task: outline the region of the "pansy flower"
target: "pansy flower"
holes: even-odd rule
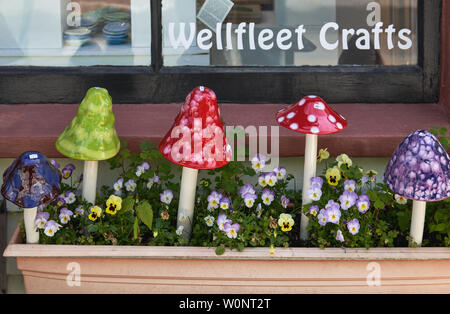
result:
[[[45,225],[44,230],[45,235],[46,235],[49,237],[53,237],[56,232],[59,231],[59,230],[62,226],[57,223],[53,220],[49,220]]]
[[[228,219],[226,215],[224,214],[220,214],[217,219],[217,223],[219,230],[224,231],[225,231],[225,225],[228,224],[232,223],[232,220]]]
[[[231,204],[231,200],[227,197],[222,197],[220,200],[220,208],[224,210],[225,210],[229,209]]]
[[[275,186],[277,182],[277,176],[275,172],[270,172],[266,174],[265,175],[265,180],[268,186],[269,185],[271,187]]]
[[[323,149],[320,149],[318,153],[317,160],[319,163],[323,161],[328,159],[330,157],[330,153],[327,150],[327,148]]]
[[[258,183],[261,187],[265,187],[267,186],[266,175],[264,174],[262,174],[258,176]]]
[[[318,222],[321,226],[325,226],[326,225],[328,221],[326,213],[326,210],[325,209],[321,209],[317,217],[318,218]]]
[[[173,192],[170,190],[164,190],[160,195],[160,201],[165,204],[170,205],[171,202],[173,198]]]
[[[215,218],[213,216],[209,215],[210,216],[206,216],[204,219],[205,222],[208,227],[212,227],[215,221]]]
[[[237,238],[237,235],[240,229],[240,224],[238,223],[233,224],[229,223],[226,223],[224,227],[224,231],[226,234],[228,238],[232,239]]]
[[[341,178],[341,174],[340,170],[336,167],[332,167],[334,168],[329,168],[326,172],[326,178],[328,182],[329,185],[333,186],[337,186]]]
[[[67,164],[61,171],[63,179],[67,179],[71,177],[72,173],[75,169],[75,166],[72,164]]]
[[[332,206],[334,207],[331,207],[326,210],[327,222],[338,224],[341,216],[341,212],[338,207]]]
[[[208,209],[216,209],[219,207],[221,199],[222,199],[222,194],[219,193],[215,191],[212,191],[210,195],[207,197],[208,205]]]
[[[111,195],[108,199],[106,203],[106,210],[105,208],[106,213],[113,215],[114,215],[118,212],[117,211],[121,210],[122,202],[122,198],[115,195]]]
[[[340,203],[342,205],[340,205],[343,210],[347,210],[353,206],[354,206],[358,198],[357,194],[355,192],[351,192],[347,190],[339,197]]]
[[[73,212],[70,210],[66,208],[63,208],[60,210],[59,219],[62,224],[66,224],[70,221],[71,217],[72,215],[73,217]]]
[[[395,200],[398,204],[403,205],[407,204],[407,199],[404,197],[397,194],[396,193],[394,197],[395,199]]]
[[[315,187],[308,190],[308,196],[311,200],[315,201],[319,201],[321,199],[322,193],[322,192],[320,188]]]
[[[284,214],[284,213],[280,215],[278,220],[278,224],[283,232],[287,232],[291,231],[294,224],[295,223],[291,215],[289,214]]]
[[[342,165],[344,165],[348,168],[350,168],[351,167],[353,163],[349,156],[345,154],[340,154],[336,159],[336,160],[338,163],[338,168],[340,169]]]
[[[60,207],[66,204],[65,197],[64,195],[59,195],[56,200],[57,203],[56,203],[58,207]]]
[[[368,177],[371,182],[375,182],[378,174],[379,173],[375,170],[370,170],[368,171],[367,171],[365,175]]]
[[[168,220],[170,217],[168,210],[164,210],[162,211],[161,211],[160,215],[162,220]]]
[[[65,196],[64,199],[66,204],[71,204],[75,202],[76,201],[76,197],[74,193],[70,191],[66,191],[64,195]]]
[[[309,209],[309,213],[314,216],[318,216],[317,215],[319,211],[319,206],[315,205],[316,206],[310,206]]]
[[[275,197],[275,193],[272,191],[268,189],[266,189],[262,191],[261,199],[265,205],[270,206]]]
[[[254,194],[248,193],[243,196],[246,207],[251,208],[252,208],[257,198],[258,197]]]
[[[84,210],[82,206],[81,205],[79,206],[75,209],[76,214],[80,215],[81,216],[85,215],[84,214]]]
[[[185,227],[181,225],[181,226],[178,227],[176,231],[176,233],[178,236],[182,236],[184,228]]]
[[[346,241],[345,240],[343,234],[341,230],[338,230],[337,233],[336,240],[342,242]]]
[[[91,207],[89,216],[88,217],[91,221],[95,221],[100,217],[102,213],[102,209],[98,206],[95,206]]]
[[[282,207],[286,209],[288,206],[290,202],[290,200],[284,195],[282,195],[281,198],[281,203]]]
[[[119,178],[114,184],[113,186],[114,190],[114,191],[118,192],[121,191],[121,190],[123,186],[124,179],[123,178]]]
[[[150,191],[153,186],[154,184],[155,183],[153,178],[150,178],[147,183],[146,187],[147,187]]]
[[[256,208],[256,217],[259,218],[261,217],[262,213],[262,207],[261,203],[259,203]]]
[[[36,214],[35,225],[38,229],[45,229],[45,226],[50,216],[51,215],[47,212],[39,212]]]
[[[284,180],[286,176],[287,172],[286,168],[284,167],[279,166],[275,168],[274,168],[273,172],[276,174],[277,180]]]
[[[134,192],[136,188],[136,184],[134,180],[132,179],[128,180],[125,184],[126,190],[130,192]]]
[[[310,180],[310,184],[311,188],[314,188],[321,189],[323,185],[323,179],[320,177],[312,177]]]
[[[354,219],[347,223],[347,228],[349,232],[353,235],[355,235],[359,233],[360,228],[360,224],[358,220],[356,219]]]
[[[353,180],[347,180],[345,181],[344,182],[344,189],[347,191],[351,192],[355,192],[356,188],[356,182]]]
[[[370,206],[370,199],[368,195],[361,195],[358,200],[357,199],[356,205],[360,213],[365,213],[369,210]]]
[[[268,159],[267,157],[261,154],[257,154],[256,156],[252,158],[251,163],[252,163],[252,167],[256,172],[260,172],[263,170]]]
[[[178,221],[182,223],[183,223],[189,220],[189,217],[185,211],[181,211],[178,215]]]
[[[242,186],[239,191],[239,195],[240,194],[243,199],[245,194],[254,194],[256,193],[252,185],[251,184],[247,184],[247,185]]]

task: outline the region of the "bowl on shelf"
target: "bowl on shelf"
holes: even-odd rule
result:
[[[130,27],[130,23],[121,21],[115,21],[117,22],[113,22],[107,23],[103,29],[103,36],[107,43],[113,45],[123,44],[129,40],[129,34],[128,34]]]
[[[67,29],[64,33],[64,38],[66,45],[71,46],[78,47],[84,45],[88,42],[90,41],[92,32],[89,28],[85,27],[77,27],[79,28],[75,28]]]

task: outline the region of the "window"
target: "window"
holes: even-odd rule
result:
[[[124,66],[150,66],[150,35],[151,31],[150,22],[150,2],[146,0],[124,0],[116,1],[82,0],[73,1],[63,0],[23,0],[11,1],[1,0],[0,5],[0,66],[35,66],[64,67],[101,65]]]
[[[205,85],[215,90],[221,102],[254,103],[293,103],[305,95],[318,94],[331,103],[343,102],[358,103],[417,103],[436,102],[439,96],[439,69],[441,0],[320,0],[134,0],[104,1],[32,0],[41,3],[59,3],[63,21],[78,22],[75,18],[67,19],[77,8],[67,11],[67,5],[80,4],[82,28],[119,16],[130,24],[129,30],[103,30],[106,24],[100,26],[97,34],[90,35],[88,43],[78,46],[70,40],[78,35],[69,32],[78,25],[58,29],[61,45],[50,49],[0,47],[0,103],[78,103],[88,87],[101,86],[109,89],[116,103],[164,103],[181,101],[194,86]],[[44,32],[33,35],[33,26],[16,33],[42,43],[46,42],[50,33]],[[0,24],[8,20],[26,21],[25,12],[37,12],[26,8],[14,19],[0,14]],[[105,36],[114,39],[128,31],[127,41],[110,44]],[[1,13],[9,4],[8,0],[0,0]],[[46,57],[42,56],[44,50],[55,52]]]

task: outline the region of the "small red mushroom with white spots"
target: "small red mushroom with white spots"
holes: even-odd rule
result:
[[[311,203],[308,193],[311,178],[316,176],[317,145],[318,141],[318,135],[334,134],[343,131],[347,126],[347,122],[345,118],[331,109],[324,100],[317,96],[307,96],[295,104],[278,112],[276,116],[277,121],[280,125],[293,131],[306,134],[304,174],[303,187],[303,195],[302,200],[304,205]],[[302,215],[301,228],[301,240],[307,240],[308,236],[307,230],[308,220],[306,216]]]
[[[225,166],[231,161],[232,151],[231,146],[227,144],[226,137],[223,124],[220,118],[220,112],[215,94],[211,89],[201,86],[194,89],[187,97],[172,127],[160,143],[159,148],[162,155],[168,160],[183,167],[180,194],[178,213],[178,227],[183,226],[183,237],[189,238],[192,228],[197,180],[198,174],[198,170],[215,169]]]

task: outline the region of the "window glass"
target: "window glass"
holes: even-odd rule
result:
[[[76,66],[109,65],[129,66],[138,65],[150,65],[150,36],[151,32],[150,19],[150,0],[117,0],[113,1],[99,0],[80,0],[76,1],[64,0],[0,0],[0,66]]]
[[[375,1],[359,0],[162,0],[163,40],[164,66],[276,66],[359,65],[417,65],[417,0],[381,0]]]

